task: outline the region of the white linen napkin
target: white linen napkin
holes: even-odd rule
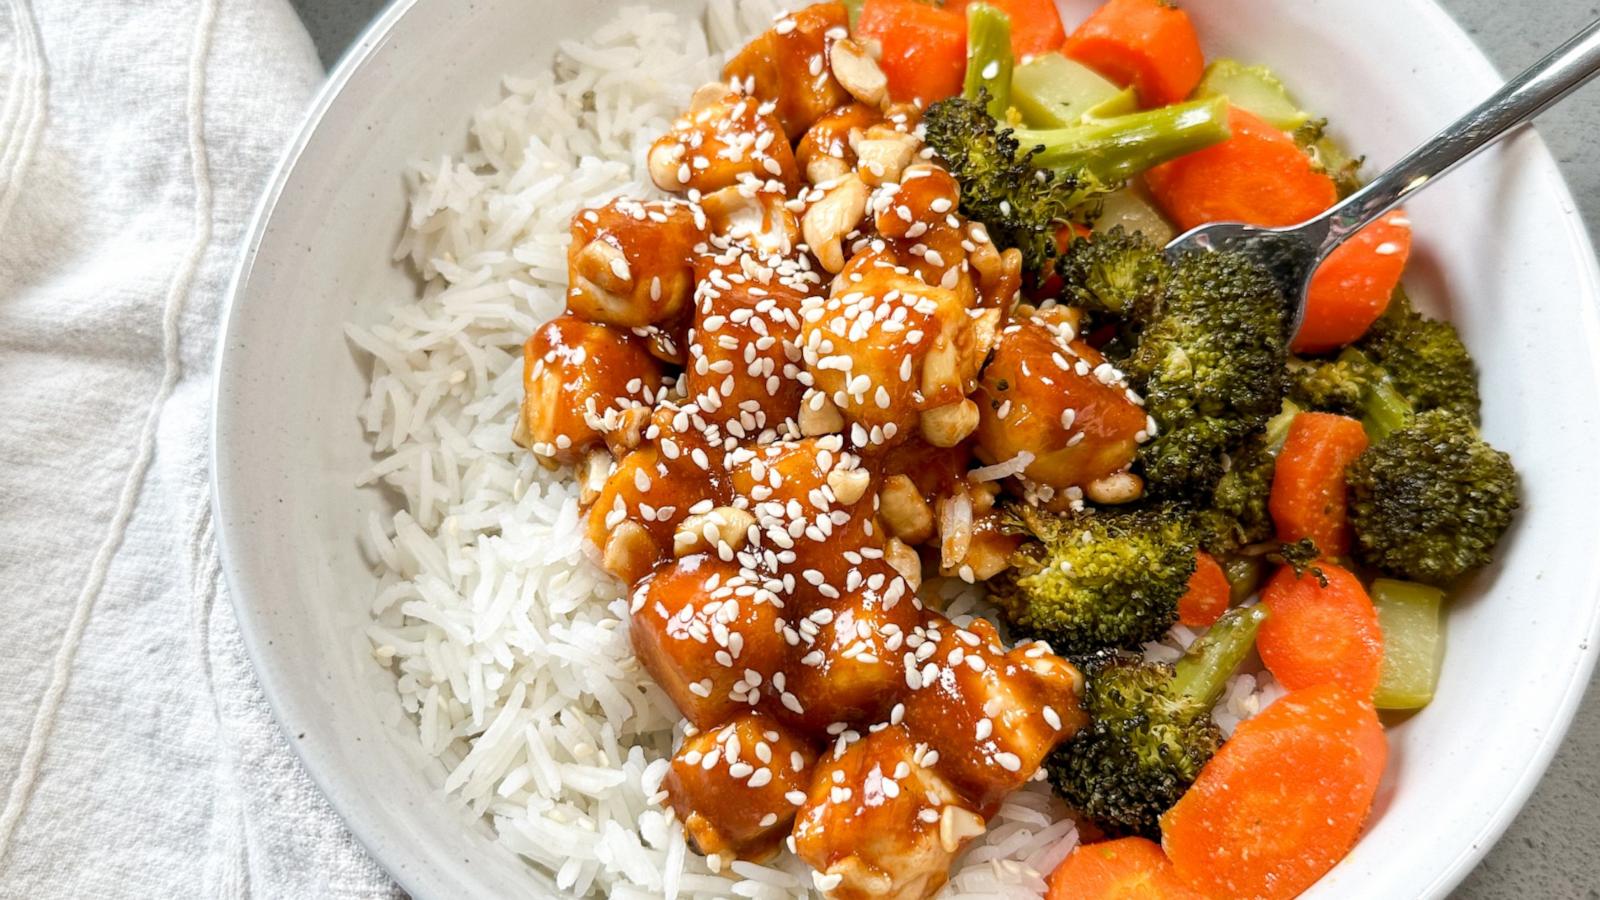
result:
[[[398,893],[345,830],[288,751],[255,683],[218,577],[207,476],[211,367],[220,305],[256,200],[322,75],[309,39],[285,0],[0,0],[0,590],[0,897],[374,897]]]

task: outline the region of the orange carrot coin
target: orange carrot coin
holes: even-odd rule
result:
[[[1225,572],[1215,558],[1203,551],[1197,551],[1196,568],[1190,579],[1187,591],[1180,599],[1178,605],[1179,623],[1191,627],[1208,627],[1213,624],[1227,611],[1231,598],[1231,587]]]
[[[1202,900],[1201,896],[1187,888],[1176,876],[1171,863],[1157,844],[1144,838],[1129,837],[1116,840],[1079,845],[1051,874],[1046,900]]]
[[[1144,107],[1164,106],[1182,101],[1192,93],[1203,75],[1204,58],[1195,29],[1185,12],[1164,0],[1109,0],[1076,29],[1061,48],[1065,55],[1094,69],[1117,84],[1134,86]]]
[[[1303,353],[1321,353],[1352,343],[1361,338],[1386,309],[1400,281],[1411,250],[1411,229],[1402,212],[1394,212],[1361,230],[1343,244],[1318,268],[1309,287],[1304,320],[1292,346],[1293,351]]]
[[[1351,541],[1347,512],[1345,470],[1368,447],[1368,438],[1362,424],[1353,418],[1325,413],[1301,413],[1294,418],[1284,445],[1277,459],[1269,497],[1269,509],[1281,540],[1292,542],[1310,537],[1324,556],[1340,556],[1348,553]]]
[[[1286,899],[1305,891],[1347,854],[1357,839],[1371,807],[1386,760],[1387,742],[1373,707],[1335,684],[1293,691],[1241,726],[1202,770],[1193,786],[1162,819],[1162,844],[1180,880],[1206,897]]]
[[[1378,685],[1383,655],[1382,635],[1376,610],[1365,588],[1353,574],[1331,562],[1319,561],[1314,566],[1328,580],[1325,587],[1310,570],[1298,576],[1290,566],[1279,570],[1262,591],[1262,602],[1270,613],[1258,632],[1256,647],[1264,663],[1283,686],[1293,690],[1335,682],[1357,697],[1370,698]]]

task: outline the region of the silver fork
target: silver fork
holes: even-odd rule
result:
[[[1596,21],[1535,65],[1507,83],[1490,98],[1343,201],[1312,220],[1286,228],[1265,228],[1230,222],[1208,223],[1180,235],[1165,247],[1169,258],[1196,251],[1236,251],[1248,254],[1268,268],[1293,303],[1292,334],[1298,332],[1304,317],[1307,287],[1318,265],[1351,235],[1573,92],[1600,72],[1600,21]]]

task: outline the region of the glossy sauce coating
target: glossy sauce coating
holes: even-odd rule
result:
[[[816,881],[832,896],[844,900],[892,896],[924,897],[933,895],[945,882],[950,862],[969,834],[961,826],[970,824],[975,816],[952,785],[936,770],[937,756],[904,726],[890,725],[827,755],[817,765],[812,787],[794,828],[796,852],[823,876]]]
[[[658,187],[671,191],[695,190],[706,194],[739,184],[743,177],[774,182],[782,189],[795,187],[800,180],[792,149],[780,122],[773,113],[773,104],[725,90],[677,119],[671,130],[652,145],[648,158],[650,173]]]
[[[674,201],[645,203],[623,198],[596,209],[586,210],[573,218],[568,256],[569,278],[568,307],[573,313],[591,321],[629,328],[646,326],[672,320],[684,310],[694,286],[694,248],[705,241],[706,216],[692,206]]]
[[[916,435],[922,411],[962,400],[975,377],[981,361],[974,318],[955,291],[920,281],[884,248],[868,248],[855,255],[834,283],[830,298],[807,309],[800,342],[806,365],[816,385],[858,430],[852,439],[869,449],[886,448]]]
[[[1036,450],[1044,472],[1108,473],[1128,463],[1145,415],[1123,390],[1096,379],[1001,387],[988,371],[1042,370],[1065,352],[1094,357],[1037,316],[1013,320],[1021,281],[1019,253],[999,248],[958,213],[959,186],[914,137],[916,111],[853,101],[828,68],[830,43],[844,37],[842,6],[822,4],[785,17],[729,64],[730,85],[707,86],[647,155],[651,179],[683,199],[666,203],[618,201],[574,219],[568,327],[607,350],[554,353],[530,382],[527,404],[544,434],[572,432],[534,445],[542,459],[581,463],[587,534],[603,567],[630,585],[629,636],[640,662],[690,723],[661,787],[697,849],[720,858],[766,859],[789,837],[827,897],[928,896],[944,883],[949,863],[1009,792],[1034,775],[1048,750],[1082,726],[1077,669],[1039,644],[1007,649],[987,622],[955,623],[917,596],[926,572],[978,581],[1004,570],[1016,545],[996,502],[1014,483],[975,476],[974,467]],[[1056,430],[984,409],[992,394],[1010,392],[1056,420]],[[1063,388],[1085,417],[1077,444],[1061,426]],[[573,418],[573,390],[599,412]],[[612,372],[625,350],[636,384]]]
[[[725,81],[742,84],[751,94],[772,100],[775,105],[775,113],[790,140],[799,139],[821,115],[850,99],[849,95],[834,77],[828,59],[830,46],[834,40],[847,36],[847,20],[843,3],[819,3],[781,17],[775,27],[758,36],[729,62],[722,73]]]
[[[524,400],[519,414],[518,437],[538,455],[560,462],[575,462],[587,450],[601,443],[606,433],[619,427],[626,413],[648,410],[662,388],[663,370],[641,341],[630,334],[571,315],[564,315],[541,326],[524,344]]]
[[[739,272],[707,265],[701,284],[707,287],[697,292],[689,356],[685,369],[688,396],[705,413],[723,423],[723,428],[737,438],[753,438],[796,419],[805,387],[797,380],[800,358],[796,350],[800,331],[800,316],[807,292],[779,282],[760,285]]]
[[[811,782],[816,753],[811,743],[787,730],[780,723],[758,712],[739,713],[718,728],[687,736],[662,783],[689,837],[704,853],[761,861],[778,852]]]
[[[853,136],[882,121],[882,112],[859,102],[850,102],[826,112],[813,123],[796,146],[796,161],[810,181],[816,183],[839,177],[853,169],[857,161]]]
[[[1025,472],[1030,479],[1053,488],[1081,487],[1098,478],[1128,467],[1148,427],[1146,412],[1134,402],[1123,380],[1098,352],[1073,336],[1069,325],[1036,316],[1014,322],[1002,330],[977,392],[980,420],[977,432],[979,456],[989,462],[1001,462],[1026,452],[1033,457]]]

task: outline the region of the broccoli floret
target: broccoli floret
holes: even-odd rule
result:
[[[1010,130],[1000,127],[984,108],[986,100],[974,101],[957,98],[935,103],[924,116],[927,142],[939,153],[961,186],[960,210],[967,218],[983,223],[998,246],[1018,248],[1023,254],[1025,266],[1031,270],[1042,269],[1057,252],[1056,233],[1063,224],[1081,219],[1080,209],[1099,187],[1076,172],[1058,173],[1032,166],[1029,154],[1019,154],[1019,145]]]
[[[1147,483],[1155,496],[1203,499],[1223,476],[1223,455],[1260,430],[1280,410],[1284,394],[1288,314],[1282,293],[1267,271],[1237,253],[1188,254],[1176,263],[1161,302],[1145,316],[1134,350],[1121,366],[1145,400],[1145,409],[1158,425],[1158,434],[1138,451]]]
[[[1291,401],[1285,401],[1279,414],[1269,421],[1263,432],[1248,439],[1238,452],[1230,454],[1227,469],[1212,492],[1211,501],[1196,513],[1202,548],[1216,556],[1228,556],[1246,546],[1271,540],[1276,529],[1269,510],[1270,491],[1277,455],[1285,442],[1290,425],[1301,409]]]
[[[1227,613],[1174,667],[1145,661],[1126,653],[1096,657],[1084,664],[1084,706],[1091,723],[1055,750],[1045,763],[1054,787],[1067,802],[1112,834],[1134,833],[1157,837],[1159,817],[1182,796],[1221,744],[1223,737],[1209,716],[1228,679],[1250,650],[1265,612],[1260,606]]]
[[[1226,101],[1221,98],[1108,118],[1057,130],[1016,132],[996,121],[987,110],[987,94],[981,91],[976,99],[952,98],[935,103],[924,116],[927,143],[941,156],[961,186],[960,211],[969,218],[984,224],[999,246],[1019,248],[1029,271],[1045,270],[1058,252],[1056,235],[1065,224],[1093,219],[1093,199],[1120,187],[1128,178],[1154,165],[1219,142],[1228,138]]]
[[[1223,456],[1259,430],[1281,408],[1286,378],[1288,310],[1280,288],[1265,270],[1240,253],[1194,253],[1173,262],[1141,235],[1114,228],[1089,240],[1073,242],[1058,264],[1069,303],[1115,316],[1120,323],[1119,344],[1132,349],[1115,357],[1157,425],[1157,435],[1139,449],[1145,477],[1153,495],[1200,503],[1224,475]]]
[[[1350,522],[1356,538],[1354,551],[1357,560],[1400,578],[1440,586],[1492,561],[1492,551],[1509,526],[1519,504],[1517,475],[1508,456],[1483,442],[1470,421],[1447,409],[1423,412],[1370,447],[1346,470]]]
[[[1073,242],[1057,261],[1056,270],[1063,282],[1064,302],[1088,310],[1129,317],[1129,321],[1149,315],[1161,301],[1173,271],[1161,247],[1152,244],[1140,233],[1129,233],[1119,225],[1098,233],[1092,239]]]
[[[1447,408],[1475,425],[1479,423],[1480,401],[1475,364],[1454,327],[1450,323],[1427,318],[1414,310],[1402,291],[1395,297],[1389,308],[1357,346],[1374,364],[1382,369],[1418,412]]]
[[[1374,368],[1367,357],[1358,353],[1347,353],[1334,360],[1312,361],[1291,359],[1288,366],[1288,395],[1291,400],[1310,410],[1357,416],[1362,413],[1364,400],[1375,378]]]
[[[1245,546],[1269,540],[1276,530],[1267,508],[1276,454],[1268,449],[1265,439],[1259,436],[1249,440],[1242,451],[1231,455],[1228,469],[1219,480],[1208,505],[1197,514],[1202,547],[1214,555],[1228,555]]]
[[[1417,314],[1402,295],[1358,347],[1347,348],[1337,359],[1293,374],[1296,396],[1321,408],[1360,415],[1373,443],[1346,472],[1356,559],[1402,579],[1442,585],[1488,563],[1518,504],[1516,474],[1507,455],[1493,449],[1477,434],[1478,396],[1474,365],[1452,326]],[[1346,402],[1359,387],[1359,403]]]
[[[1059,652],[1079,656],[1107,648],[1125,648],[1158,638],[1176,621],[1178,599],[1184,594],[1195,567],[1196,541],[1187,511],[1177,507],[1155,505],[1056,515],[1020,503],[1012,509],[1019,528],[1032,537],[1013,555],[1013,567],[991,584],[991,597],[1015,631],[1047,640]]]
[[[1477,425],[1480,403],[1475,365],[1454,327],[1446,322],[1430,319],[1416,312],[1403,292],[1398,292],[1385,314],[1377,320],[1364,338],[1332,360],[1291,360],[1289,376],[1291,397],[1311,409],[1357,415],[1372,411],[1374,389],[1398,392],[1414,410],[1448,409]]]

